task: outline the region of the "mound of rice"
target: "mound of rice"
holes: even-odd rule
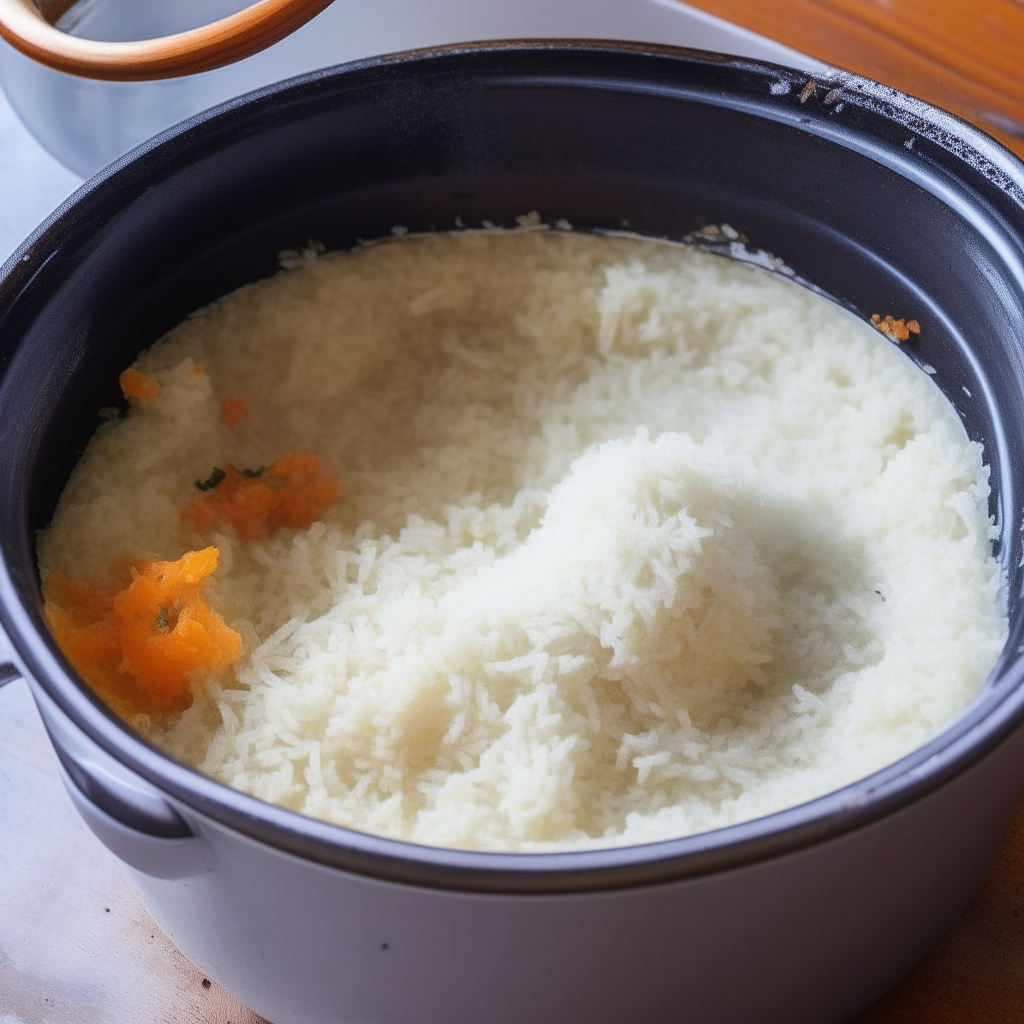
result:
[[[688,248],[633,239],[531,230],[414,237],[317,258],[308,253],[274,278],[244,288],[188,319],[135,365],[161,383],[160,396],[98,429],[38,544],[41,570],[100,577],[132,558],[171,559],[212,542],[222,555],[207,599],[245,639],[244,657],[226,674],[197,685],[191,708],[169,719],[133,722],[168,752],[232,786],[283,806],[357,829],[434,845],[493,850],[547,851],[638,843],[712,829],[797,804],[869,774],[928,740],[975,696],[1006,638],[1007,624],[987,510],[988,472],[955,413],[928,377],[879,332],[809,291],[760,270]],[[313,526],[243,543],[230,530],[199,537],[179,514],[215,465],[256,466],[292,450],[312,450],[343,480],[346,496]],[[253,415],[231,427],[217,415],[221,398],[244,395]]]

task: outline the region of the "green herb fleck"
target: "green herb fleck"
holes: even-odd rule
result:
[[[196,480],[194,485],[201,491],[206,491],[215,488],[226,476],[226,471],[216,466],[208,479],[204,481]]]
[[[265,471],[265,466],[261,465],[255,469],[243,468],[241,473],[247,478],[259,478]]]

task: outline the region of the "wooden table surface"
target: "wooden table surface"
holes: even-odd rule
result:
[[[741,25],[818,58],[878,80],[952,111],[983,129],[1024,158],[1024,0],[687,0],[691,5]]]
[[[1024,158],[1024,0],[688,0],[690,4],[824,60],[883,82],[949,110],[970,121]],[[1024,1024],[1024,801],[980,893],[946,939],[909,978],[860,1018],[855,1024]]]

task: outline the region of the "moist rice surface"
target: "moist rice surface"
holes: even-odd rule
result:
[[[879,332],[823,298],[765,271],[682,246],[548,230],[419,236],[323,256],[307,253],[273,278],[245,287],[191,317],[135,363],[162,385],[159,396],[97,430],[38,543],[41,572],[103,578],[132,558],[169,559],[213,543],[222,553],[206,599],[245,640],[241,661],[215,677],[196,681],[190,709],[165,718],[137,716],[132,724],[169,753],[236,788],[300,812],[361,830],[433,845],[492,850],[544,851],[640,843],[712,829],[793,806],[871,773],[935,736],[977,694],[1007,635],[982,454],[931,380]],[[229,528],[200,537],[180,515],[214,465],[258,466],[289,450],[311,450],[340,477],[346,494],[313,526],[243,542]],[[244,395],[253,413],[233,427],[220,420],[219,400]]]

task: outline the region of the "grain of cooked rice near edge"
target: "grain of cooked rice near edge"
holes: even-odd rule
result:
[[[182,661],[179,695],[158,710],[127,712],[133,725],[170,754],[254,796],[349,827],[437,846],[537,852],[639,843],[717,828],[803,802],[875,771],[928,740],[969,704],[994,663],[1008,630],[982,454],[937,388],[886,336],[818,295],[762,270],[683,246],[548,230],[428,235],[291,261],[291,267],[199,311],[141,357],[132,369],[156,384],[156,396],[133,398],[129,414],[98,428],[37,546],[43,579],[89,580],[96,594],[183,573],[185,553],[217,550],[214,570],[158,610],[154,644],[182,631],[166,617],[210,614],[241,640],[197,669]],[[248,534],[233,510],[285,502],[293,484],[266,475],[296,453],[315,460],[301,487],[321,486],[314,522],[269,511]],[[131,682],[116,650],[109,669]]]

